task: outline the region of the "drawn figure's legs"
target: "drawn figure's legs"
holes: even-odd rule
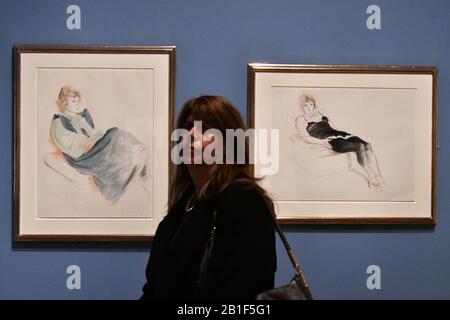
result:
[[[380,169],[379,165],[378,160],[370,144],[369,143],[366,147],[366,151],[370,165],[375,170],[375,174],[382,184],[386,184],[382,175]]]
[[[358,163],[363,169],[366,173],[368,177],[368,181],[369,187],[380,190],[382,181],[380,181],[381,175],[379,171],[378,163],[375,154],[374,154],[370,144],[358,137],[353,136],[347,139],[339,138],[331,139],[329,142],[332,147],[332,150],[340,153],[355,152],[357,159]]]

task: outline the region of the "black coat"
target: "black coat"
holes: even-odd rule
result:
[[[186,204],[193,191],[192,186],[188,190],[161,222],[156,231],[146,272],[147,282],[144,287],[141,299],[253,299],[258,293],[274,287],[274,279],[276,268],[275,234],[272,218],[262,196],[255,187],[239,183],[234,183],[213,199],[198,203],[193,211],[186,213]],[[200,265],[206,243],[209,238],[214,222],[212,212],[217,209],[215,245],[208,266],[208,270],[204,289],[200,290],[198,284]]]

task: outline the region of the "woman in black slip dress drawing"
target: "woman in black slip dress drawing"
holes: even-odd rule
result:
[[[372,149],[371,144],[358,137],[344,131],[336,130],[331,124],[329,118],[323,109],[319,110],[316,105],[314,98],[309,96],[304,95],[299,98],[300,106],[304,114],[296,117],[295,122],[296,129],[306,143],[320,145],[328,149],[338,153],[342,153],[355,152],[358,163],[367,175],[368,187],[377,191],[382,191],[382,185],[385,184],[379,168],[378,161],[376,156]]]

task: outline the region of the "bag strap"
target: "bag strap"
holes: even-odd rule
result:
[[[272,203],[269,203],[268,197],[264,194],[262,194],[263,198],[268,209],[272,217],[273,222],[276,230],[282,242],[294,268],[296,271],[296,276],[299,276],[308,293],[309,293],[309,287],[307,282],[300,267],[300,265],[294,253],[278,223],[277,219]]]

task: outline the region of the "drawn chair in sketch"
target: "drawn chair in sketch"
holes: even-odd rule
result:
[[[68,164],[64,157],[62,152],[55,145],[51,137],[49,137],[51,151],[46,152],[43,158],[43,162],[48,169],[46,174],[51,179],[52,183],[50,187],[52,191],[62,199],[73,207],[79,209],[97,204],[102,201],[92,177],[80,173]]]
[[[364,173],[360,168],[357,162],[356,155],[353,153],[341,153],[335,152],[320,145],[310,144],[306,143],[299,133],[294,133],[289,136],[289,140],[293,145],[288,148],[291,157],[308,172],[312,175],[318,177],[338,173],[344,171],[351,171],[365,177]],[[310,167],[303,165],[306,163],[314,163],[314,167]]]

